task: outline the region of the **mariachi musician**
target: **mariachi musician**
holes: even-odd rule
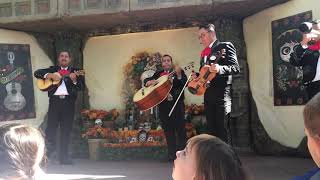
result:
[[[175,72],[172,76],[172,84],[173,82],[172,88],[167,98],[159,104],[159,114],[160,118],[165,134],[168,147],[168,160],[171,162],[176,159],[176,151],[184,149],[186,144],[186,133],[184,115],[185,112],[184,97],[183,93],[178,101],[170,117],[169,118],[169,113],[178,97],[181,91],[182,91],[187,80],[187,78],[184,72],[180,67],[175,68]],[[167,75],[173,71],[173,66],[172,57],[169,55],[164,55],[161,60],[163,70],[156,72],[152,77],[144,79],[145,86],[147,87],[153,85],[157,83],[156,79],[163,75]]]
[[[56,136],[58,127],[60,126],[60,150],[59,159],[61,164],[71,164],[73,163],[69,155],[68,150],[70,137],[73,123],[75,107],[75,103],[77,96],[77,91],[84,89],[84,79],[82,76],[78,76],[77,73],[79,69],[70,67],[71,58],[69,52],[65,51],[61,51],[58,56],[58,66],[52,66],[46,69],[39,69],[34,72],[34,76],[38,79],[51,79],[57,81],[61,81],[61,84],[57,87],[53,88],[48,91],[49,101],[48,119],[47,126],[45,132],[46,144],[49,158],[51,159],[53,153],[56,149]]]
[[[201,54],[200,68],[207,66],[210,72],[216,74],[215,78],[207,84],[208,88],[206,90],[204,94],[204,105],[206,116],[207,125],[208,133],[218,137],[227,143],[232,144],[230,130],[229,125],[229,121],[231,109],[231,105],[232,75],[236,74],[240,72],[240,68],[238,63],[235,46],[230,42],[221,42],[217,39],[215,30],[215,26],[212,24],[207,24],[199,26],[199,39],[204,47],[204,49]],[[221,58],[217,59],[217,54],[222,53],[222,50],[225,54]],[[193,72],[193,79],[197,79],[197,74]]]
[[[309,98],[310,99],[317,94],[320,90],[320,33],[320,20],[309,22],[305,22],[300,25],[299,30],[303,33],[303,37],[300,43],[291,55],[290,59],[290,63],[295,66],[301,66],[303,70],[303,81],[306,86],[306,90]]]

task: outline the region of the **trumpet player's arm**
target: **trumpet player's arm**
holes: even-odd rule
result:
[[[144,79],[144,82],[143,83],[145,87],[148,81],[149,81],[158,79],[160,76],[160,72],[155,72],[152,77]]]
[[[291,53],[289,61],[290,61],[290,65],[291,64],[294,66],[303,66],[304,64],[304,57],[308,56],[308,51],[307,48],[309,47],[304,45],[304,46],[300,44],[300,45],[297,46],[293,53]]]
[[[56,72],[54,71],[56,70],[52,67],[48,67],[50,68],[43,69],[39,69],[34,72],[34,77],[38,79],[45,79],[47,75],[47,74],[52,73]]]

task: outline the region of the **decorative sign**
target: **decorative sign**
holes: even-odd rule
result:
[[[35,118],[35,105],[33,84],[32,69],[30,55],[30,49],[29,45],[17,44],[0,44],[0,121],[4,121],[13,120]]]
[[[273,58],[273,74],[274,104],[275,106],[294,105],[301,105],[307,102],[308,99],[307,94],[302,82],[302,77],[303,75],[302,68],[293,66],[289,63],[290,55],[299,44],[301,40],[302,36],[298,29],[297,29],[302,22],[312,20],[312,11],[303,13],[281,19],[272,22],[272,36]]]

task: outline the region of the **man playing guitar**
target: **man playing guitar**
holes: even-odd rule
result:
[[[199,26],[199,39],[204,48],[201,54],[200,69],[204,66],[208,66],[211,73],[216,73],[216,77],[206,85],[210,86],[206,90],[204,97],[204,104],[206,116],[208,133],[218,137],[224,141],[231,144],[231,135],[229,129],[229,117],[231,110],[231,105],[232,75],[236,74],[240,72],[240,68],[238,63],[235,46],[230,42],[219,42],[216,36],[215,27],[213,24],[208,24]],[[225,52],[225,55],[217,60],[215,55],[222,51]],[[196,72],[194,73],[192,78],[197,78]]]
[[[159,104],[159,114],[160,118],[165,134],[168,147],[168,160],[172,162],[172,161],[176,159],[176,151],[184,149],[186,142],[186,133],[184,116],[185,110],[184,99],[184,95],[179,99],[174,110],[169,118],[169,113],[183,88],[187,80],[187,78],[184,72],[180,67],[176,67],[172,79],[173,86],[167,98]],[[144,82],[147,87],[153,85],[157,83],[156,78],[157,80],[160,76],[169,74],[172,70],[172,57],[169,55],[164,55],[161,60],[163,70],[155,73],[152,77],[144,80]]]
[[[75,103],[77,96],[77,91],[84,89],[84,78],[81,76],[77,76],[77,71],[80,69],[70,67],[71,58],[69,52],[65,51],[60,51],[58,58],[59,66],[52,66],[46,69],[39,69],[34,72],[34,76],[39,79],[51,79],[56,81],[60,80],[62,81],[60,85],[48,91],[49,100],[49,104],[48,117],[47,127],[45,131],[46,142],[48,153],[49,158],[55,150],[56,146],[56,134],[59,125],[60,127],[60,150],[59,159],[61,164],[72,164],[71,158],[68,153],[69,142],[72,129],[73,121],[74,117]]]

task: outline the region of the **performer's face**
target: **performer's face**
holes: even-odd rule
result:
[[[214,40],[215,36],[214,32],[208,32],[206,29],[202,28],[200,29],[199,30],[198,35],[200,42],[204,47],[208,47]]]
[[[307,128],[305,128],[305,133],[307,136],[307,141],[308,141],[307,143],[309,151],[314,161],[317,165],[319,168],[320,166],[320,137],[318,135],[316,136],[311,135]]]
[[[59,54],[58,61],[60,66],[65,67],[69,66],[71,60],[68,52],[62,52]]]
[[[164,70],[170,70],[172,66],[172,60],[169,56],[165,56],[163,57],[161,63],[162,61],[162,66]]]
[[[179,151],[178,150],[176,154],[177,158],[174,162],[172,177],[175,180],[191,180],[195,179],[196,171],[196,157],[195,148],[193,147],[192,149],[188,148],[188,144],[185,150]]]

